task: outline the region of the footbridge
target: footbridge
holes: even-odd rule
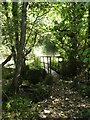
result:
[[[51,70],[54,70],[55,67],[58,71],[59,70],[60,64],[60,63],[63,59],[62,60],[61,56],[56,56],[58,55],[54,56],[48,55],[42,55],[44,56],[40,56],[41,67],[42,65],[44,69],[50,74],[54,71]]]

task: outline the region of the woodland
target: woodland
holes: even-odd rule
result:
[[[90,2],[15,2],[2,2],[0,5],[0,10],[1,8],[0,15],[3,17],[0,19],[1,27],[1,34],[2,32],[0,43],[1,41],[0,48],[0,69],[2,69],[2,82],[0,79],[0,87],[2,83],[2,105],[1,102],[1,97],[0,100],[0,107],[2,106],[2,114],[1,112],[2,120],[63,120],[61,119],[70,120],[90,120]]]

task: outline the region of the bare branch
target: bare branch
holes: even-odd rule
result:
[[[50,12],[48,11],[46,12],[41,15],[40,16],[38,12],[38,15],[34,21],[35,22],[31,23],[32,27],[30,30],[30,32],[27,39],[25,44],[27,44],[28,41],[32,32],[33,28],[34,28],[35,24],[37,21],[38,20],[43,19],[40,17],[42,17],[46,14]]]
[[[34,44],[33,42],[32,48],[31,46],[28,51],[27,49],[26,52],[24,56],[26,56],[30,53],[36,42],[37,33],[36,31],[34,39]]]
[[[12,53],[4,60],[6,61],[2,62],[2,67],[8,62],[11,60],[13,54]]]

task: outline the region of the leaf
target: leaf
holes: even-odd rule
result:
[[[86,58],[82,61],[85,63],[86,63],[90,60],[87,58]]]
[[[81,50],[80,49],[79,54],[82,54],[83,52],[83,50]]]
[[[90,64],[89,63],[88,68],[90,68]]]
[[[86,56],[88,54],[88,50],[86,50],[83,52],[83,56]]]
[[[11,108],[10,102],[9,101],[6,105],[6,108],[9,109]]]

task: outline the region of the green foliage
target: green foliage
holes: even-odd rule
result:
[[[90,49],[87,45],[87,48],[83,50],[80,50],[79,52],[80,60],[84,63],[85,71],[86,75],[87,73],[88,79],[89,81],[90,72],[89,68],[90,70]],[[87,79],[87,78],[86,77],[86,79]]]
[[[81,57],[81,61],[84,62],[88,69],[89,67],[90,69],[90,63],[89,65],[90,61],[90,48],[86,48],[85,50],[80,50],[79,53]]]
[[[40,69],[41,67],[41,62],[39,57],[35,57],[32,63],[29,64],[29,68],[34,69]]]
[[[3,90],[6,94],[11,95],[12,94],[11,90],[11,86],[12,82],[14,69],[13,68],[9,68],[3,67],[2,70],[2,79],[3,77],[2,84],[3,82],[2,87]],[[5,96],[6,97],[3,93],[3,101]]]
[[[3,67],[2,70],[2,78],[5,79],[12,79],[14,70],[13,68],[7,68]]]
[[[81,114],[81,118],[86,119],[90,118],[90,108],[82,110]]]
[[[28,85],[29,86],[24,86],[22,85],[19,90],[21,95],[28,96],[32,101],[36,103],[48,98],[50,95],[50,91],[49,86],[43,83],[40,83],[39,81],[39,83],[35,85],[31,84],[30,86]]]
[[[11,101],[12,107],[16,109],[18,109],[18,111],[23,112],[26,107],[31,106],[32,102],[30,99],[25,97],[26,98],[20,97],[19,98],[17,97],[12,100]]]
[[[29,84],[37,84],[39,82],[44,82],[47,74],[46,70],[42,68],[29,69],[29,68],[27,65],[26,67],[22,69],[21,76],[22,79],[24,80],[28,80]]]
[[[42,44],[45,46],[47,53],[51,54],[52,52],[53,54],[58,51],[60,55],[64,58],[65,62],[61,63],[60,66],[60,72],[63,79],[67,79],[69,77],[76,76],[76,72],[77,68],[76,67],[77,61],[83,62],[86,65],[87,69],[90,68],[90,54],[89,41],[87,38],[89,33],[88,28],[89,28],[89,24],[88,24],[90,20],[89,14],[88,3],[67,2],[65,3],[56,3],[44,2],[40,3],[36,2],[31,2],[28,4],[27,11],[27,18],[25,22],[26,24],[27,22],[25,37],[26,35],[25,41],[24,48],[23,52],[25,56],[28,51],[32,50],[35,45],[39,45],[38,43]],[[5,93],[11,93],[9,97],[10,97],[10,101],[8,101],[5,105],[5,111],[3,112],[3,116],[2,120],[6,119],[15,120],[22,120],[26,119],[35,120],[34,116],[37,116],[37,112],[33,110],[35,110],[35,105],[37,105],[31,101],[37,102],[48,98],[50,95],[50,89],[49,89],[53,83],[53,78],[51,75],[47,75],[44,82],[41,75],[39,70],[39,72],[35,72],[35,71],[31,74],[27,74],[26,77],[31,80],[29,84],[34,83],[33,80],[34,80],[36,85],[32,85],[32,96],[30,96],[30,92],[26,98],[26,92],[24,96],[25,97],[20,96],[12,98],[12,95],[13,91],[9,90],[9,88],[11,84],[11,80],[13,77],[13,70],[5,68],[4,67],[2,71],[3,75],[3,87],[5,91]],[[4,3],[3,1],[2,6],[2,29],[3,41],[2,43],[7,46],[11,51],[12,52],[11,46],[13,45],[15,48],[16,55],[17,55],[19,46],[19,42],[16,41],[20,41],[21,31],[21,22],[22,20],[21,15],[22,7],[22,3],[14,3],[8,2]],[[81,99],[77,99],[77,101],[73,100],[72,101],[70,97],[70,101],[68,99],[63,101],[63,98],[69,98],[70,94],[67,95],[67,93],[72,93],[70,88],[64,84],[59,84],[59,81],[54,87],[58,85],[59,85],[57,90],[57,88],[52,91],[57,91],[53,94],[56,98],[58,94],[58,98],[59,97],[58,90],[61,94],[60,95],[60,99],[53,98],[49,99],[51,104],[52,102],[53,104],[53,109],[55,106],[54,102],[59,102],[63,104],[59,107],[61,111],[64,111],[64,107],[65,107],[65,111],[66,113],[66,109],[67,103],[72,106],[69,107],[71,108],[75,107],[74,103],[77,104],[79,100],[80,101],[79,105],[82,102]],[[73,86],[76,90],[78,89],[82,95],[90,97],[90,87],[86,85],[81,85],[79,82],[80,78],[77,79],[73,81]],[[42,67],[40,61],[34,55],[35,61],[30,58],[30,61],[28,61],[28,64],[30,68],[38,70]],[[90,109],[84,109],[81,113],[81,118],[86,119],[90,117]],[[73,114],[75,113],[73,109],[72,109],[70,113],[69,109],[66,114]],[[58,64],[55,60],[55,68],[57,69]],[[78,94],[74,94],[75,95],[71,97],[75,97]],[[56,114],[56,112],[54,112],[54,117]],[[28,71],[24,71],[25,74]],[[65,105],[66,101],[68,101]],[[55,111],[56,111],[58,107],[57,107]]]
[[[6,108],[8,111],[11,107],[11,105],[9,101],[7,104],[6,102]]]
[[[37,116],[37,114],[33,109],[34,106],[33,105],[32,100],[31,102],[30,98],[23,96],[25,97],[15,96],[10,100],[10,101],[6,103],[6,107],[5,108],[7,112],[5,113],[3,112],[2,116],[3,114],[3,120],[6,119],[11,119],[9,120],[13,119],[11,120],[20,119],[35,119],[33,118]]]

